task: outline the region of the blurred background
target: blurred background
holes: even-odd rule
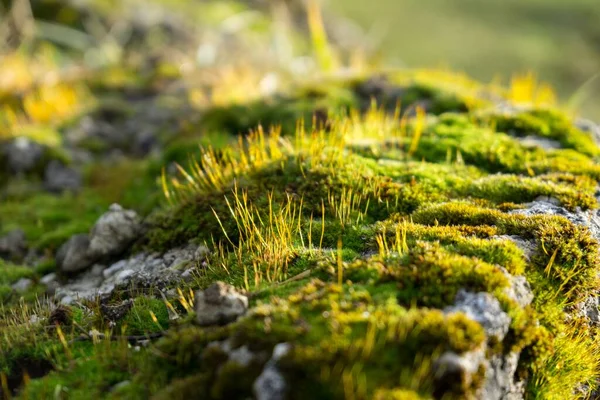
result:
[[[593,80],[600,72],[600,1],[596,0],[345,0],[327,0],[327,9],[334,15],[340,15],[353,21],[364,31],[366,39],[372,47],[377,49],[389,65],[413,67],[447,67],[467,73],[475,78],[485,81],[500,79],[506,82],[513,73],[533,72],[554,86],[564,102],[577,92],[583,114],[600,119],[600,79]]]
[[[327,36],[338,53],[347,55],[358,52],[371,67],[440,67],[463,72],[485,82],[494,80],[506,84],[514,73],[532,72],[555,87],[563,102],[576,102],[584,116],[600,120],[600,0],[258,0],[0,0],[0,51],[5,55],[18,48],[40,53],[38,43],[44,41],[66,53],[79,55],[71,58],[86,63],[85,67],[103,68],[112,65],[124,65],[136,57],[157,62],[161,60],[190,69],[190,59],[195,58],[195,66],[231,66],[235,64],[285,64],[288,73],[297,76],[315,69],[306,40],[308,22],[306,4],[317,4],[322,10]],[[0,82],[2,78],[4,62],[0,66]]]

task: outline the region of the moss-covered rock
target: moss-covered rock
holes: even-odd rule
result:
[[[290,399],[412,399],[505,398],[584,398],[597,391],[600,367],[597,310],[600,226],[597,192],[600,153],[592,135],[579,129],[573,116],[556,108],[515,105],[506,91],[442,71],[398,71],[383,77],[357,76],[290,84],[286,93],[256,98],[266,71],[225,73],[206,65],[197,72],[189,58],[166,63],[166,53],[136,54],[131,46],[146,50],[179,37],[174,33],[165,37],[132,37],[128,45],[62,87],[46,87],[29,75],[18,90],[0,88],[0,102],[7,110],[0,119],[0,137],[26,141],[42,151],[28,172],[13,176],[1,171],[0,234],[22,229],[30,249],[16,264],[0,262],[0,397],[11,394],[21,398]],[[85,265],[75,276],[54,276],[56,250],[75,235],[88,232],[112,202],[136,211],[143,220],[140,239]],[[199,319],[196,294],[218,281],[234,286],[249,304],[233,318],[219,318],[219,302],[210,305],[215,319]],[[40,174],[49,160],[58,160],[81,173],[83,188],[73,193],[45,193]],[[74,28],[85,29],[66,6],[63,16],[52,1],[43,15]],[[203,22],[213,15],[234,15],[248,5],[207,2]],[[257,43],[256,37],[268,27],[258,15],[253,30],[238,43]],[[110,50],[89,51],[89,62]],[[2,153],[0,166],[7,166],[7,155]],[[190,10],[178,2],[172,9]]]

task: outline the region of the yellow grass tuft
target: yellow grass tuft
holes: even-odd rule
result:
[[[268,194],[268,205],[263,212],[249,200],[247,191],[239,191],[237,185],[233,190],[233,200],[226,198],[226,202],[232,217],[237,225],[239,238],[236,244],[230,240],[238,267],[243,267],[247,289],[249,288],[248,275],[249,265],[254,275],[254,284],[256,288],[264,279],[270,283],[277,282],[286,278],[288,266],[295,253],[296,244],[302,239],[302,212],[303,202],[289,196],[281,203],[274,202],[272,193]],[[221,264],[228,270],[229,260],[225,252],[222,252]],[[225,237],[230,238],[221,223]],[[221,224],[220,217],[215,213],[217,218]]]
[[[542,82],[539,82],[535,74],[530,72],[525,74],[514,75],[511,80],[507,96],[510,101],[517,104],[522,104],[540,107],[556,106],[558,102],[556,94],[550,85]]]

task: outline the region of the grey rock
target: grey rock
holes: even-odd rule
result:
[[[40,279],[40,283],[46,286],[46,293],[51,296],[53,296],[58,288],[60,287],[60,283],[58,281],[57,274],[55,273],[51,273],[44,276]]]
[[[17,291],[18,292],[25,292],[30,289],[33,285],[33,281],[31,279],[25,278],[21,278],[15,283],[11,286],[13,290]]]
[[[581,130],[589,133],[596,143],[598,145],[600,145],[600,126],[592,121],[585,119],[579,119],[575,122],[575,126]]]
[[[131,276],[135,274],[135,271],[131,269],[127,269],[120,272],[116,275],[116,283],[119,284],[123,284],[124,282],[128,281]]]
[[[106,266],[101,264],[93,264],[92,268],[90,270],[90,274],[93,276],[98,277],[104,274],[103,273],[103,272],[106,268]]]
[[[75,300],[72,296],[68,295],[66,295],[60,298],[60,304],[63,305],[70,305],[74,303],[75,301]]]
[[[556,201],[550,201],[546,198],[541,198],[528,204],[526,209],[512,211],[512,213],[522,214],[527,216],[536,215],[557,215],[565,217],[574,224],[580,225],[588,228],[590,233],[595,239],[600,241],[600,219],[599,210],[593,210],[583,211],[578,208],[574,211],[570,211],[558,205]],[[568,310],[568,315],[571,317],[575,316],[582,317],[591,325],[596,325],[600,324],[600,314],[599,310],[600,302],[600,293],[596,293],[589,296],[585,299]]]
[[[433,368],[434,372],[436,392],[445,393],[454,382],[464,382],[469,385],[483,366],[486,372],[484,384],[477,398],[489,400],[500,400],[509,399],[514,400],[523,399],[524,389],[524,382],[516,382],[515,378],[519,357],[519,353],[511,353],[507,355],[493,355],[490,359],[486,359],[486,346],[484,343],[479,349],[461,354],[446,352],[434,362]],[[500,309],[498,301],[492,296],[486,293],[474,293],[463,292],[457,296],[457,305],[447,309],[444,311],[459,309],[464,312],[472,319],[480,323],[488,336],[497,336],[500,340],[506,335],[511,319]],[[486,311],[486,307],[492,309]]]
[[[287,384],[284,377],[278,369],[273,367],[269,367],[264,369],[260,376],[256,380],[253,386],[254,393],[257,400],[284,400],[287,389]]]
[[[255,359],[255,355],[249,350],[248,346],[244,345],[240,346],[234,349],[230,340],[229,340],[211,342],[206,346],[209,348],[217,348],[219,349],[228,355],[228,359],[235,362],[239,365],[243,367],[248,367]]]
[[[509,240],[515,244],[519,248],[522,250],[527,261],[529,261],[535,253],[537,249],[536,241],[532,240],[526,240],[516,235],[500,235],[493,238]]]
[[[40,283],[45,284],[43,285],[48,285],[57,280],[57,274],[55,273],[50,273],[44,276],[40,279]]]
[[[519,354],[514,352],[504,356],[494,355],[486,364],[486,375],[485,384],[479,397],[482,399],[497,400],[519,400],[524,398],[525,381],[515,381],[515,376],[517,369],[519,358]]]
[[[534,296],[530,286],[527,280],[524,276],[510,276],[510,282],[511,282],[510,286],[506,291],[509,296],[518,303],[521,307],[525,307],[531,304],[533,300]]]
[[[82,178],[81,173],[71,168],[56,160],[51,160],[46,167],[44,175],[44,187],[49,191],[55,193],[61,193],[65,191],[76,191],[80,189],[82,184]]]
[[[486,370],[485,382],[477,398],[493,400],[501,400],[506,399],[515,400],[524,399],[524,382],[515,382],[515,375],[519,359],[519,353],[511,353],[507,355],[494,355],[486,360],[486,347],[485,343],[481,347],[473,351],[462,354],[447,352],[434,362],[436,390],[441,393],[448,389],[448,385],[458,381],[470,384],[482,365]],[[502,341],[508,332],[512,320],[502,309],[498,300],[490,294],[485,292],[475,293],[460,290],[456,297],[455,304],[444,309],[444,313],[462,312],[482,326],[488,337],[493,336]],[[521,277],[511,277],[512,281],[511,289],[518,302],[523,306],[529,304],[533,297],[525,279]],[[507,271],[503,269],[504,273],[508,275]]]
[[[24,231],[19,229],[8,232],[4,237],[0,237],[0,258],[14,261],[18,260],[22,260],[25,256],[27,252],[27,244]]]
[[[291,345],[288,343],[278,343],[275,347],[271,358],[265,366],[262,372],[255,381],[253,385],[254,394],[257,400],[281,400],[285,399],[288,388],[285,378],[278,368],[278,363],[281,358],[288,354],[291,349]]]
[[[555,206],[560,206],[561,204],[560,200],[556,198],[548,196],[538,196],[534,201],[534,202],[539,203],[541,202],[548,203]]]
[[[194,253],[194,259],[197,261],[202,261],[208,257],[210,253],[210,249],[207,246],[201,245],[196,248],[196,249]]]
[[[110,321],[116,322],[123,318],[132,307],[133,305],[133,299],[127,299],[120,303],[115,305],[102,303],[100,305],[100,309],[102,316]]]
[[[125,380],[114,385],[110,390],[110,392],[117,392],[131,385],[131,383],[129,380]]]
[[[247,346],[244,345],[230,351],[229,355],[229,359],[235,362],[241,366],[245,367],[249,366],[252,361],[254,360],[254,356]]]
[[[158,147],[159,143],[152,128],[151,130],[145,130],[140,132],[136,135],[133,143],[132,150],[133,154],[140,156],[144,156],[152,152],[156,148]]]
[[[578,208],[573,212],[569,211],[557,204],[556,200],[545,197],[527,204],[527,208],[509,211],[512,214],[519,214],[527,216],[540,215],[555,215],[564,217],[573,223],[579,225],[589,228],[591,235],[600,241],[600,217],[598,214],[598,210],[593,210],[583,211]]]
[[[574,307],[574,314],[577,316],[583,317],[589,325],[596,326],[600,326],[600,293],[594,293],[596,294],[587,297],[584,301],[577,303]]]
[[[103,271],[103,277],[106,279],[112,276],[125,268],[128,264],[128,260],[122,260],[120,261],[115,263],[109,267],[104,270]]]
[[[453,385],[457,382],[463,382],[468,386],[474,379],[476,374],[481,366],[486,364],[485,353],[483,348],[477,350],[465,353],[460,355],[449,351],[442,354],[433,364],[433,369],[435,382],[436,392],[442,393],[447,392],[448,385]]]
[[[98,296],[110,295],[116,288],[147,287],[163,288],[178,282],[182,279],[181,272],[168,266],[176,259],[192,257],[197,246],[188,246],[178,249],[173,249],[164,255],[156,254],[140,253],[127,259],[120,260],[107,267],[97,264],[91,269],[76,277],[60,287],[55,297],[68,296],[77,299],[93,299]],[[94,271],[97,267],[100,271]]]
[[[118,255],[122,252],[137,238],[141,231],[141,224],[137,215],[134,211],[124,209],[116,203],[110,206],[109,211],[101,216],[92,229],[90,235],[82,234],[75,235],[62,245],[57,254],[56,259],[57,265],[61,271],[69,273],[78,272],[86,269],[91,266],[97,261]],[[103,266],[100,270],[95,270],[96,275],[102,273]]]
[[[97,258],[117,255],[123,251],[139,236],[141,229],[141,224],[138,216],[133,210],[126,210],[116,203],[110,206],[109,211],[101,216],[92,229],[90,237],[89,250],[90,254]]]
[[[521,307],[525,307],[529,305],[533,300],[534,296],[530,286],[527,280],[524,276],[514,276],[509,273],[504,267],[499,267],[510,283],[510,287],[505,288],[504,292],[512,299],[518,303]]]
[[[202,249],[204,246],[199,247],[192,244],[190,244],[182,248],[178,248],[170,250],[162,257],[164,263],[171,268],[177,268],[184,269],[190,262],[201,259],[199,257],[205,257]]]
[[[93,154],[89,151],[83,149],[77,148],[70,148],[69,151],[70,159],[73,165],[79,166],[83,166],[91,163],[95,160]]]
[[[87,271],[57,288],[55,292],[55,298],[64,304],[68,304],[63,299],[68,297],[69,298],[81,300],[86,299],[93,299],[99,295],[102,282],[102,276],[96,276]]]
[[[129,139],[128,135],[124,135],[122,131],[108,121],[113,120],[117,117],[112,110],[103,110],[98,111],[106,115],[101,115],[96,118],[89,116],[85,116],[80,120],[78,125],[66,132],[66,138],[67,142],[75,146],[80,146],[87,141],[91,140],[95,142],[101,143],[107,148],[121,146],[125,145]]]
[[[7,165],[9,172],[17,174],[30,172],[39,166],[42,161],[46,150],[43,146],[25,137],[18,137],[13,140],[3,145],[1,150]]]
[[[559,141],[534,135],[529,135],[524,137],[517,137],[516,139],[523,145],[527,147],[538,147],[547,150],[559,149],[563,147]]]
[[[58,249],[56,256],[56,263],[58,268],[63,272],[70,273],[82,271],[91,266],[95,259],[90,255],[89,250],[90,240],[88,234],[78,234],[73,236]]]
[[[186,270],[181,274],[181,278],[186,279],[192,277],[194,270],[195,269],[191,268]]]
[[[233,287],[222,282],[216,282],[203,291],[196,292],[195,301],[195,308],[197,315],[197,321],[201,326],[220,325],[224,325],[233,322],[246,313],[248,306],[248,298],[236,291]]]
[[[490,294],[485,292],[473,293],[460,289],[456,296],[455,304],[444,309],[444,313],[449,313],[462,312],[475,321],[481,324],[488,336],[495,336],[501,341],[508,332],[510,326],[511,320],[507,313],[503,311],[498,300]]]

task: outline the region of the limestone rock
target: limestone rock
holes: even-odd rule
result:
[[[56,256],[56,262],[58,267],[62,272],[71,273],[81,271],[89,267],[94,261],[93,257],[89,254],[89,248],[90,240],[88,234],[78,234],[73,236],[58,249]]]
[[[110,206],[108,212],[101,216],[94,226],[91,232],[90,239],[89,251],[93,256],[98,258],[116,255],[125,250],[139,235],[141,226],[140,220],[135,211],[126,210],[116,203]]]
[[[528,282],[524,276],[511,276],[511,283],[510,287],[506,290],[509,296],[517,302],[521,307],[525,307],[530,304],[533,300],[534,296],[530,286]]]
[[[66,166],[59,161],[53,160],[46,167],[44,175],[44,185],[47,190],[54,193],[60,193],[66,191],[76,191],[82,186],[82,176],[78,171]]]
[[[465,313],[468,317],[481,324],[488,336],[495,336],[501,341],[508,332],[510,326],[511,320],[507,313],[503,311],[498,300],[490,294],[485,292],[473,293],[461,289],[458,293],[455,300],[455,304],[444,309],[445,313],[461,312]]]
[[[500,236],[495,236],[494,238],[510,240],[512,242],[520,249],[522,250],[526,260],[529,261],[534,254],[537,248],[535,241],[531,240],[526,240],[516,235],[502,235]]]
[[[217,348],[219,349],[228,356],[228,360],[236,363],[242,367],[248,367],[255,360],[256,356],[253,352],[251,352],[247,345],[243,345],[236,348],[232,347],[232,341],[228,339],[224,341],[217,341],[209,343],[207,346],[208,349],[213,348]]]
[[[4,156],[8,170],[11,173],[20,174],[30,172],[39,166],[44,156],[45,148],[41,145],[25,137],[18,137],[13,140],[3,145],[0,151]]]
[[[20,260],[26,255],[27,249],[27,245],[26,241],[25,234],[22,230],[18,229],[9,232],[4,236],[0,238],[0,258],[14,261],[16,260]]]
[[[31,279],[25,278],[21,278],[15,283],[11,286],[13,290],[17,291],[18,292],[25,292],[30,289],[33,285],[33,281]]]
[[[288,386],[283,375],[278,368],[278,361],[287,354],[288,354],[292,346],[288,343],[279,343],[274,348],[272,357],[267,363],[262,372],[253,384],[253,390],[257,400],[281,400],[285,399]]]
[[[216,282],[203,291],[196,292],[195,301],[195,308],[197,315],[197,321],[201,326],[220,325],[224,325],[233,322],[246,313],[248,306],[248,298],[236,291],[233,287],[222,282]]]
[[[449,391],[455,385],[464,383],[468,385],[475,380],[477,374],[481,366],[485,365],[485,353],[483,348],[460,355],[449,351],[444,353],[434,362],[433,367],[435,382],[434,396],[437,397],[436,394],[441,395]]]
[[[524,137],[516,137],[517,140],[523,145],[527,147],[538,147],[546,150],[559,149],[563,147],[559,141],[534,135],[529,135]]]
[[[554,199],[546,197],[541,197],[527,204],[527,208],[523,209],[514,210],[508,213],[519,214],[527,216],[540,215],[555,215],[564,217],[575,224],[584,226],[588,228],[593,237],[600,240],[600,218],[598,210],[593,210],[583,211],[578,209],[572,212],[559,205],[560,203]]]
[[[184,278],[181,265],[194,265],[195,255],[204,253],[198,253],[198,246],[192,244],[184,247],[172,249],[163,255],[159,254],[140,253],[126,259],[120,260],[111,264],[107,267],[97,264],[90,269],[61,286],[56,295],[57,299],[67,298],[92,299],[97,296],[103,296],[111,294],[115,289],[137,287],[141,288],[154,287],[159,289],[174,284]]]
[[[135,212],[130,210],[126,210],[114,203],[106,213],[101,216],[92,229],[90,235],[84,234],[79,234],[72,237],[58,250],[56,258],[57,265],[61,271],[68,273],[78,272],[84,270],[93,265],[96,261],[116,256],[123,252],[140,233],[141,225],[139,218]]]
[[[56,290],[60,287],[60,283],[58,282],[58,278],[56,273],[51,273],[44,276],[40,279],[40,283],[46,286],[46,293],[51,296],[53,296]]]
[[[515,381],[515,376],[517,369],[519,358],[519,354],[514,352],[505,356],[495,355],[486,363],[486,383],[479,398],[493,400],[519,400],[524,398],[525,382],[521,381]]]
[[[600,145],[600,126],[592,121],[585,119],[579,119],[575,122],[575,126],[579,129],[585,132],[588,132],[597,144]]]

